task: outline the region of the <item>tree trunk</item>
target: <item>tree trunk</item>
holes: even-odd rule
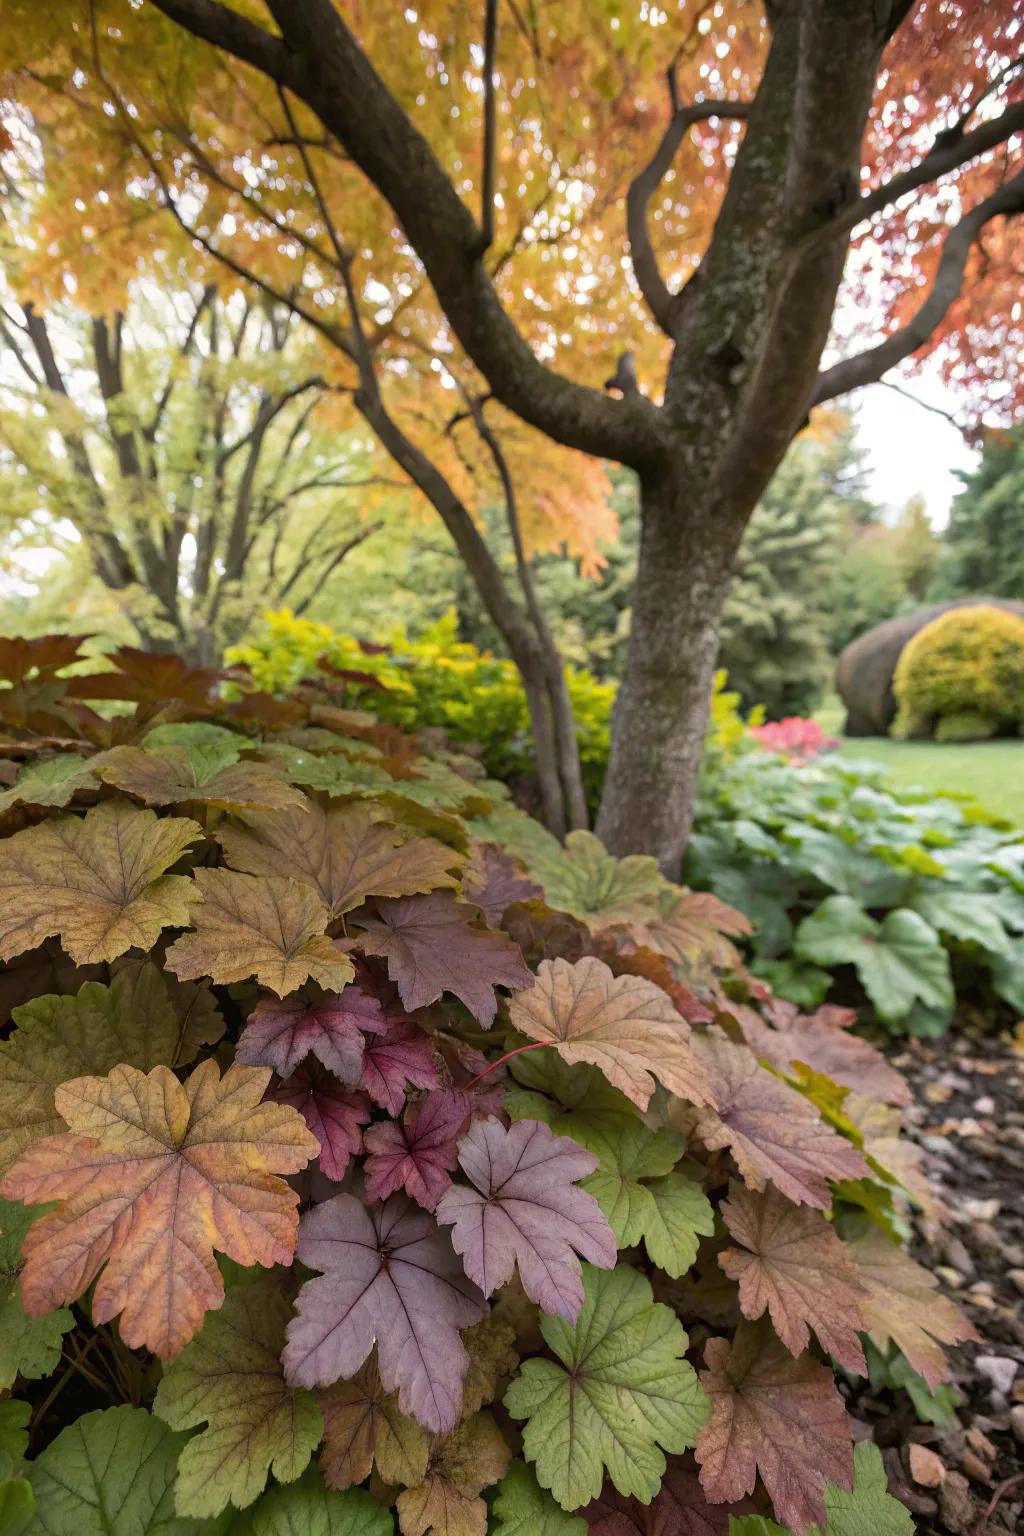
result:
[[[657,858],[665,875],[676,879],[691,830],[694,797],[707,725],[720,618],[742,521],[718,522],[675,474],[667,473],[641,482],[643,519],[627,670],[616,706],[610,762],[596,833],[615,854],[647,853]]]

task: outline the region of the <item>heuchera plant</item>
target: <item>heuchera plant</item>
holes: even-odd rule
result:
[[[733,944],[747,923],[716,898],[669,885],[648,858],[613,859],[586,833],[525,869],[498,841],[531,842],[527,822],[471,762],[333,704],[329,679],[283,700],[248,692],[227,702],[222,674],[123,649],[100,674],[82,674],[77,639],[0,641],[4,839],[0,844],[0,948],[7,1022],[0,1046],[0,1527],[6,1532],[387,1536],[612,1536],[657,1532],[907,1535],[910,1517],[887,1492],[879,1450],[855,1444],[835,1372],[865,1373],[865,1343],[932,1387],[946,1375],[942,1346],[969,1337],[968,1325],[900,1246],[902,1201],[929,1197],[898,1123],[905,1084],[835,1009],[803,1017],[749,977]]]

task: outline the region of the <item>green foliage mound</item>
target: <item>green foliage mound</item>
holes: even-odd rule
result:
[[[273,692],[290,689],[305,679],[333,677],[342,702],[371,707],[378,719],[412,730],[441,729],[449,741],[479,749],[489,774],[510,783],[532,775],[532,750],[528,709],[519,674],[509,661],[458,639],[456,616],[452,610],[414,640],[398,629],[383,646],[368,644],[326,625],[295,617],[287,608],[268,614],[263,628],[251,643],[227,651],[228,663],[247,666],[256,685]],[[593,806],[599,799],[610,746],[610,720],[615,688],[581,668],[566,669],[586,791]]]
[[[1001,1004],[1024,1013],[1024,846],[1018,832],[964,799],[883,787],[880,768],[839,758],[818,758],[801,767],[765,752],[745,752],[717,764],[704,776],[686,868],[687,878],[745,912],[755,925],[750,942],[753,969],[782,995],[803,1007],[817,1007],[828,999],[870,1008],[876,1018],[895,1034],[939,1035],[951,1024],[957,1003],[979,1004],[998,1017]]]
[[[908,1536],[908,1515],[887,1492],[878,1449],[855,1444],[834,1371],[868,1372],[866,1345],[923,1396],[947,1375],[943,1347],[969,1335],[966,1323],[901,1247],[905,1200],[929,1198],[898,1131],[905,1085],[869,1045],[849,1042],[827,1013],[802,1020],[799,1061],[790,1059],[791,1014],[746,972],[732,941],[750,926],[720,900],[667,883],[649,858],[613,859],[588,833],[554,844],[470,758],[335,702],[330,676],[276,698],[228,675],[125,649],[101,673],[83,673],[76,639],[0,642],[0,763],[5,784],[0,841],[0,939],[5,1017],[0,1050],[0,1503],[5,1536],[394,1536],[540,1536],[581,1536],[608,1516],[742,1532],[771,1520],[784,1532]],[[529,871],[501,843],[525,847]]]
[[[933,620],[908,642],[897,663],[893,682],[898,708],[892,734],[903,737],[932,735],[941,740],[982,739],[1018,728],[1024,719],[1024,618],[992,606],[980,605],[956,609]]]

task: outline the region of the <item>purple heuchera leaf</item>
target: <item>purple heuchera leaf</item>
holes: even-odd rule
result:
[[[412,1021],[385,1014],[385,1031],[366,1042],[361,1083],[374,1101],[387,1110],[394,1117],[400,1114],[405,1101],[405,1089],[407,1084],[424,1089],[437,1088],[440,1084],[432,1041]]]
[[[361,1127],[371,1119],[372,1109],[366,1094],[346,1089],[317,1063],[310,1062],[270,1089],[267,1096],[297,1109],[320,1144],[320,1168],[328,1178],[338,1182],[343,1178],[351,1158],[360,1152],[362,1145]]]
[[[477,909],[458,902],[450,891],[434,891],[429,894],[376,901],[378,919],[360,918],[364,930],[358,941],[365,954],[386,957],[389,977],[397,984],[403,1005],[409,1012],[432,1004],[446,991],[458,997],[486,1029],[492,1025],[498,1007],[494,987],[501,985],[523,991],[535,984],[519,949],[506,935],[489,929],[480,921]]]
[[[440,1197],[451,1183],[450,1172],[457,1163],[456,1141],[468,1125],[471,1109],[467,1095],[442,1090],[426,1094],[421,1100],[407,1106],[401,1122],[391,1121],[377,1123],[365,1134],[364,1145],[369,1155],[364,1165],[367,1200],[382,1200],[404,1187],[409,1196],[426,1210],[433,1211]]]
[[[614,1268],[617,1254],[616,1240],[595,1199],[574,1183],[597,1169],[598,1159],[567,1138],[555,1136],[546,1124],[524,1119],[505,1129],[495,1118],[475,1124],[459,1145],[459,1164],[476,1188],[454,1185],[443,1195],[436,1210],[439,1222],[452,1225],[452,1243],[464,1261],[466,1272],[488,1296],[511,1278],[517,1262],[525,1291],[544,1311],[575,1322],[585,1297],[578,1254],[600,1268]]]
[[[341,1194],[305,1213],[300,1224],[297,1255],[301,1262],[324,1273],[304,1284],[297,1299],[297,1315],[289,1325],[283,1360],[288,1381],[312,1388],[352,1377],[377,1343],[380,1375],[386,1391],[399,1391],[399,1407],[436,1433],[449,1432],[459,1420],[469,1360],[458,1330],[481,1320],[489,1312],[485,1300],[464,1273],[446,1233],[403,1195],[395,1195],[384,1204],[368,1207],[351,1195]]]
[[[318,991],[315,997],[302,990],[281,999],[268,995],[260,1000],[249,1019],[237,1044],[236,1060],[245,1064],[270,1066],[286,1078],[310,1052],[341,1080],[353,1086],[359,1082],[363,1064],[365,1040],[363,1031],[378,1032],[384,1028],[379,1001],[352,985],[336,996]]]

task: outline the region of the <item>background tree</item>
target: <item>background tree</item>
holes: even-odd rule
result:
[[[616,851],[647,850],[674,869],[687,838],[723,605],[744,526],[810,407],[878,378],[937,339],[955,369],[985,369],[1020,326],[1005,310],[1018,241],[1003,222],[1024,207],[1018,149],[1024,102],[1014,101],[1017,12],[1012,0],[986,5],[981,37],[976,6],[885,0],[772,0],[765,13],[736,1],[712,16],[702,4],[596,15],[588,5],[527,13],[484,0],[479,15],[440,0],[421,8],[376,7],[351,23],[329,0],[271,0],[266,25],[217,0],[95,0],[84,23],[78,0],[20,11],[5,48],[23,108],[65,152],[48,166],[50,219],[42,219],[41,267],[82,257],[80,233],[64,234],[65,209],[78,196],[91,246],[116,229],[123,249],[147,240],[151,207],[162,203],[206,254],[303,313],[350,372],[353,404],[444,518],[507,640],[521,622],[448,475],[444,439],[458,392],[478,431],[483,410],[493,436],[513,415],[555,445],[629,464],[640,476],[643,522],[629,655],[598,831]],[[875,323],[839,359],[822,361],[850,245],[871,238],[883,294],[857,316]],[[973,317],[968,351],[958,320],[965,294]],[[558,680],[542,648],[539,681],[551,692]],[[527,593],[528,641],[544,635]],[[871,293],[870,262],[859,262],[855,281]],[[692,131],[699,152],[674,161]],[[975,243],[992,224],[982,263]]]
[[[895,525],[893,545],[900,577],[909,596],[920,603],[926,597],[935,577],[940,557],[940,543],[928,517],[923,496],[917,495],[910,498],[903,508]]]
[[[770,719],[811,713],[826,691],[831,670],[828,637],[830,610],[830,577],[836,562],[843,509],[835,489],[834,444],[802,439],[795,443],[761,498],[746,529],[736,561],[735,576],[722,613],[720,664],[727,669],[730,685],[740,693],[745,709],[761,703]]]
[[[992,430],[983,436],[980,461],[974,470],[962,475],[963,487],[954,500],[943,542],[943,558],[938,585],[940,597],[989,593],[998,596],[1024,599],[1024,426],[1020,425],[1008,431]]]
[[[146,646],[174,649],[203,662],[217,661],[262,609],[287,603],[301,614],[351,552],[382,526],[373,509],[386,479],[372,468],[372,440],[339,437],[329,422],[330,397],[288,310],[265,303],[224,305],[208,287],[173,304],[165,298],[92,319],[64,305],[48,313],[6,302],[0,310],[0,327],[10,360],[18,365],[0,388],[0,500],[20,551],[35,545],[78,553],[73,567],[79,581],[100,580]]]

